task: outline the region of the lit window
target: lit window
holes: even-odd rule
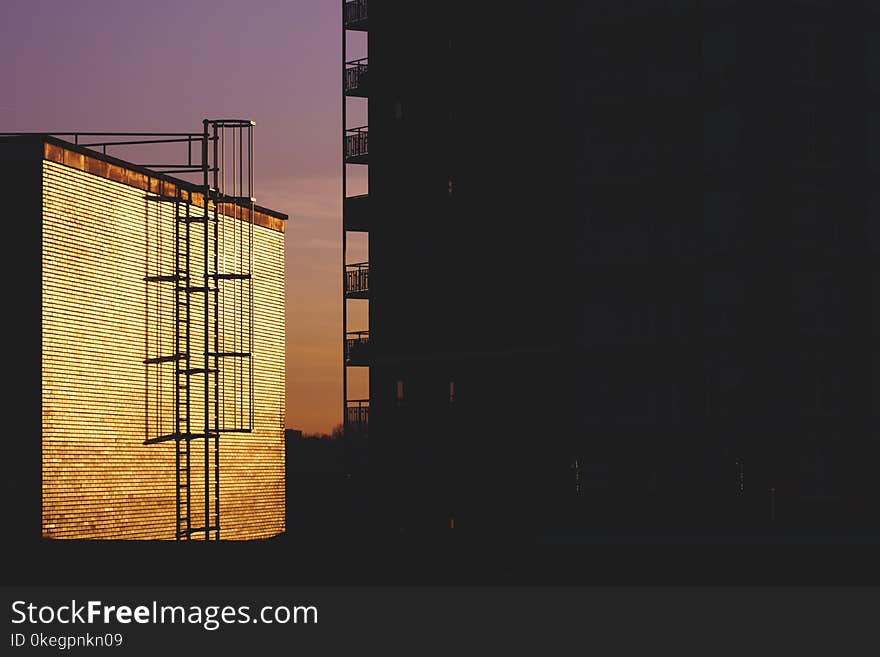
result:
[[[452,197],[454,189],[454,185],[453,178],[450,176],[448,180],[448,197]]]
[[[396,384],[396,398],[398,403],[402,402],[404,398],[404,383],[402,380],[398,380]]]
[[[449,403],[451,404],[455,402],[455,382],[451,380],[449,383]]]
[[[875,34],[873,34],[868,46],[869,52],[869,62],[868,73],[869,75],[868,84],[871,89],[876,91],[880,90],[880,38]]]

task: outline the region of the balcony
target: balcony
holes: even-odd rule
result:
[[[345,273],[345,290],[346,298],[351,299],[369,299],[369,263],[357,263],[346,265]]]
[[[369,366],[371,346],[369,331],[350,331],[346,333],[345,356],[345,364],[349,366]]]
[[[345,136],[345,160],[347,164],[368,164],[368,126],[363,126],[357,128],[347,129]]]
[[[345,3],[344,8],[344,25],[346,29],[357,31],[368,31],[368,0],[352,0]]]
[[[344,203],[343,210],[345,230],[349,231],[364,232],[369,231],[369,196],[366,194],[344,198]]]
[[[363,435],[368,434],[369,414],[369,400],[350,400],[346,402],[346,428],[354,431]]]
[[[366,58],[355,60],[345,63],[344,87],[344,91],[347,96],[364,98],[368,97],[368,62]]]

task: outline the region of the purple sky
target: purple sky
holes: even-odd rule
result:
[[[202,118],[249,118],[255,120],[255,184],[257,203],[290,214],[287,232],[287,426],[325,432],[341,420],[340,183],[340,3],[335,0],[256,0],[249,2],[186,0],[3,0],[0,24],[0,131],[200,131]],[[366,55],[357,50],[363,43],[352,43],[351,58]],[[357,261],[364,246],[356,243],[352,261]]]

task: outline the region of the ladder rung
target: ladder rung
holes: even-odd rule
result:
[[[171,196],[167,195],[147,195],[144,199],[161,202],[166,202],[183,203],[188,204],[191,202],[180,197]]]
[[[224,280],[247,280],[251,278],[251,274],[225,273],[206,274],[206,278],[210,278]]]
[[[202,368],[187,368],[185,369],[178,369],[178,373],[185,374],[211,374],[219,372],[217,369],[209,368],[208,369]]]
[[[181,280],[185,280],[188,278],[186,276],[172,275],[158,275],[154,276],[148,276],[143,279],[147,282],[176,282]]]
[[[221,530],[219,526],[210,526],[208,527],[203,527],[193,528],[186,530],[182,530],[181,534],[185,535],[187,534],[202,533]]]
[[[205,433],[173,433],[144,440],[144,444],[147,445],[154,444],[176,440],[176,441],[198,439],[207,437]],[[219,435],[215,432],[209,432],[207,435],[208,439]]]
[[[184,291],[192,293],[213,293],[217,292],[217,288],[213,288],[206,286],[178,286],[177,289],[179,291]]]
[[[205,222],[213,219],[203,217],[193,216],[188,217],[184,216],[177,216],[177,220],[181,223],[207,223]]]
[[[252,353],[246,352],[209,352],[207,355],[210,357],[233,357],[250,358]]]
[[[157,364],[182,360],[186,359],[187,356],[184,354],[173,355],[153,358],[144,359],[144,364]]]

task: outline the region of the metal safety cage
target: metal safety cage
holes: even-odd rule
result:
[[[184,541],[200,535],[206,540],[220,539],[220,436],[225,433],[248,433],[253,431],[254,380],[253,371],[253,242],[254,238],[253,147],[253,122],[244,119],[204,120],[200,143],[199,170],[201,181],[190,187],[169,182],[145,197],[147,224],[147,307],[146,348],[147,446],[170,442],[175,443],[176,539]]]

